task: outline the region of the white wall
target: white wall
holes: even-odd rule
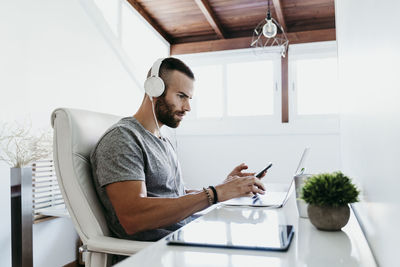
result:
[[[0,121],[12,121],[30,117],[35,128],[50,127],[50,112],[59,106],[87,109],[128,116],[135,112],[143,96],[123,67],[115,54],[86,13],[79,0],[1,0],[0,8]],[[34,266],[61,266],[75,260],[76,255],[74,249],[77,237],[70,222],[65,219],[58,219],[34,226],[33,240],[34,252]],[[10,251],[10,204],[9,167],[0,162],[0,205],[2,216],[0,231],[0,266],[11,266]]]
[[[47,221],[33,225],[33,244],[34,266],[36,267],[40,267],[49,266],[47,267],[62,266],[75,260],[77,256],[77,251],[78,241],[72,221],[68,218],[56,218],[56,219]]]
[[[396,0],[379,1],[375,0],[336,1],[336,18],[340,80],[342,92],[341,138],[344,171],[357,180],[361,184],[362,194],[362,202],[355,205],[364,227],[364,231],[379,265],[389,267],[398,265],[400,212],[400,198],[399,191],[400,185],[398,164],[400,160],[400,144],[399,140],[400,132],[400,106],[398,102],[400,98],[400,90],[398,68],[398,63],[400,59],[400,36],[399,32],[400,24],[400,2]]]
[[[233,168],[243,162],[249,166],[249,171],[257,172],[264,168],[269,161],[273,162],[273,166],[268,172],[264,182],[283,183],[289,184],[295,170],[305,147],[311,147],[311,151],[307,165],[307,172],[313,173],[340,170],[339,139],[339,134],[327,134],[329,135],[315,134],[251,135],[233,135],[209,136],[178,136],[178,155],[182,166],[183,176],[188,188],[199,188],[220,183]]]
[[[23,109],[16,106],[25,107],[26,100],[24,96],[25,92],[25,80],[20,78],[26,74],[25,66],[22,64],[24,56],[23,49],[24,43],[19,40],[20,36],[25,34],[24,26],[20,19],[19,12],[25,12],[23,5],[19,2],[4,1],[0,1],[0,72],[1,76],[0,81],[0,120],[19,118],[24,113]],[[9,182],[10,172],[8,166],[4,163],[0,161],[0,208],[2,215],[2,219],[0,225],[0,266],[11,266],[11,226],[10,203],[10,180]]]
[[[26,99],[28,99],[30,115],[48,126],[50,112],[56,107],[65,106],[95,110],[111,113],[130,115],[134,113],[142,99],[142,94],[129,77],[114,54],[83,9],[78,1],[55,0],[57,1],[42,0],[34,3],[29,2],[25,4],[31,6],[25,17],[25,21],[30,23],[28,39],[28,45],[26,49],[27,81]]]

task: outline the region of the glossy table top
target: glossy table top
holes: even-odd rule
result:
[[[123,261],[116,266],[120,267],[135,266],[161,266],[168,267],[191,266],[217,266],[221,267],[248,266],[269,266],[273,267],[294,266],[322,266],[326,267],[341,266],[376,266],[375,262],[365,238],[352,211],[349,222],[341,231],[335,232],[318,231],[307,219],[299,218],[293,193],[284,208],[278,209],[270,209],[266,208],[217,206],[202,217],[198,223],[207,223],[212,222],[225,229],[241,223],[251,223],[257,228],[271,226],[271,222],[276,222],[280,224],[290,224],[294,226],[295,232],[292,242],[287,252],[277,252],[197,247],[170,246],[166,244],[165,238],[161,240]],[[255,238],[244,236],[236,232],[237,237],[250,240]]]

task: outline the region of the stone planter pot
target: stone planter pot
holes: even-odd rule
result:
[[[326,207],[314,205],[309,205],[307,211],[308,209],[308,215],[311,222],[317,229],[327,231],[338,231],[347,224],[350,216],[350,210],[348,205],[343,206],[339,207]]]

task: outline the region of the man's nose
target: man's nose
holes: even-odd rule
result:
[[[185,111],[190,112],[191,111],[191,107],[190,102],[188,99],[186,102],[185,100],[184,109]]]

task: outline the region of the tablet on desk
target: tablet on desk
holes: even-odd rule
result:
[[[235,249],[243,249],[267,251],[287,251],[291,242],[294,233],[292,225],[276,225],[276,227],[267,227],[263,224],[235,223],[216,221],[207,221],[199,220],[193,222],[172,234],[166,239],[168,245],[192,246],[201,247],[226,248]]]

